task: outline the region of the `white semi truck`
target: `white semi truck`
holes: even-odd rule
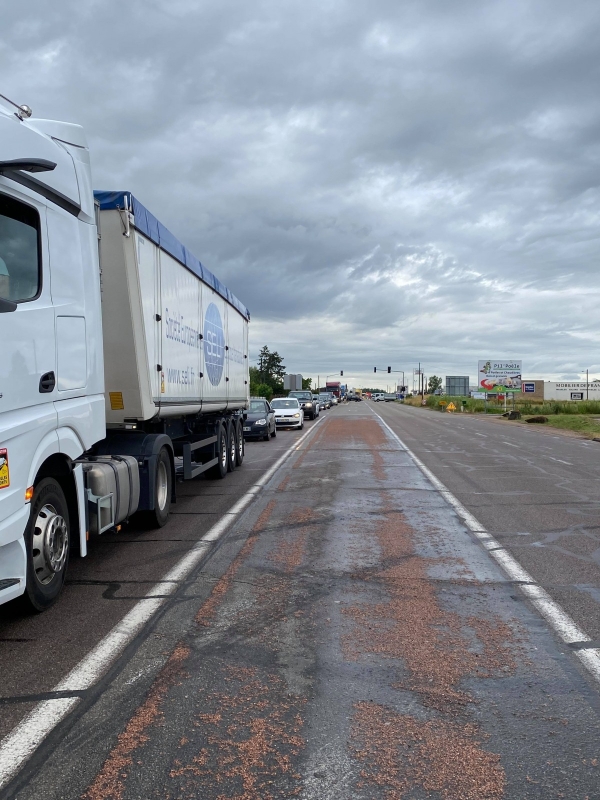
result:
[[[138,513],[152,526],[165,525],[179,479],[191,479],[203,472],[220,479],[242,463],[244,455],[243,419],[249,398],[248,357],[248,310],[128,191],[92,191],[89,151],[81,126],[31,118],[31,110],[0,101],[0,603],[19,597],[38,612],[52,605],[61,591],[71,553],[86,556],[89,539],[116,528]]]

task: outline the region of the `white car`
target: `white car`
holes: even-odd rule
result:
[[[304,414],[299,402],[296,398],[291,398],[277,398],[271,401],[271,407],[275,414],[275,418],[276,428],[293,427],[303,429],[304,425]]]

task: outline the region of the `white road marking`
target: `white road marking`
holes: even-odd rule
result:
[[[520,446],[505,441],[501,442],[509,446],[519,448]]]
[[[482,437],[487,438],[487,435],[475,432],[477,433],[474,434]]]
[[[54,688],[53,692],[73,692],[87,690],[95,684],[128,645],[205,556],[212,544],[220,539],[292,453],[296,452],[322,421],[320,419],[291,446],[202,538],[195,543],[191,549],[126,615]],[[67,697],[40,702],[0,743],[0,788],[5,786],[37,749],[45,738],[56,726],[80,701],[81,697]]]
[[[550,456],[545,456],[552,460],[568,465],[574,465],[570,462],[565,461],[561,459],[560,459]]]
[[[460,518],[502,568],[510,580],[521,582],[519,588],[554,630],[566,644],[592,641],[591,637],[581,629],[573,619],[551,597],[515,559],[460,502],[423,462],[415,455],[377,412],[373,411],[375,415],[454,510]],[[573,655],[579,659],[596,681],[600,682],[600,648],[590,648],[581,650],[574,650]]]

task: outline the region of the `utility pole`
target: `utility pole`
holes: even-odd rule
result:
[[[589,369],[586,369],[586,402],[589,398]]]

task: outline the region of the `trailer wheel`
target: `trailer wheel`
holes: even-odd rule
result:
[[[154,510],[142,513],[144,520],[148,527],[157,528],[163,527],[166,523],[170,512],[171,499],[172,495],[172,477],[171,460],[166,447],[162,447],[159,452],[157,457],[154,488]]]
[[[229,420],[227,427],[228,453],[228,462],[227,466],[228,472],[233,472],[237,465],[237,427],[235,421]]]
[[[228,469],[228,438],[223,424],[219,423],[217,430],[216,456],[218,457],[218,463],[206,472],[207,477],[213,479],[222,479],[226,477]]]
[[[68,508],[64,493],[57,481],[52,478],[45,478],[39,482],[34,491],[28,525],[25,534],[27,565],[26,587],[23,601],[28,610],[40,612],[50,607],[57,599],[63,586],[69,558],[70,544],[70,526]]]
[[[235,426],[236,432],[237,445],[236,452],[236,462],[237,466],[241,466],[244,458],[245,452],[245,443],[243,433],[243,422],[239,421]]]

